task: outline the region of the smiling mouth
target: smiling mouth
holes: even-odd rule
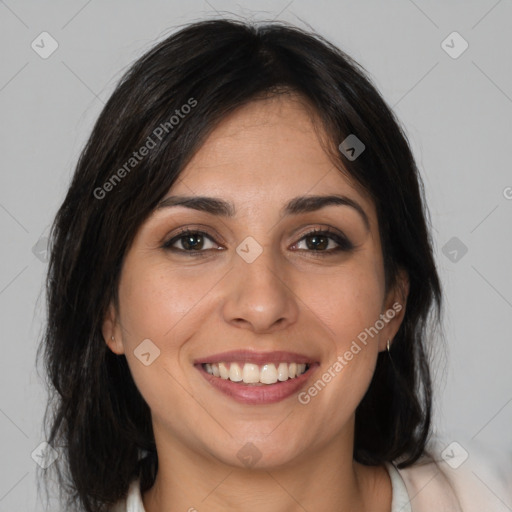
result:
[[[294,379],[301,376],[308,371],[311,365],[306,363],[287,362],[258,364],[237,362],[221,362],[217,363],[204,363],[200,366],[210,375],[225,380],[244,385],[261,386],[270,385]]]

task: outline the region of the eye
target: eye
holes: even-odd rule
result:
[[[354,245],[341,233],[336,232],[327,228],[322,229],[315,229],[305,234],[292,248],[301,251],[316,253],[315,256],[326,256],[341,251],[349,251],[354,249]],[[163,249],[199,256],[209,250],[217,249],[221,249],[212,237],[203,231],[185,228],[162,245]]]
[[[308,250],[309,252],[326,253],[327,254],[340,251],[349,251],[354,248],[353,244],[342,234],[328,229],[315,229],[305,235],[293,246],[300,250]],[[299,247],[302,243],[305,247]]]
[[[191,230],[187,228],[163,244],[163,248],[170,250],[191,253],[202,252],[213,249],[218,247],[212,237],[204,232]]]

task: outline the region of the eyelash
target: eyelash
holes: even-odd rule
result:
[[[325,236],[339,245],[333,249],[324,250],[304,249],[298,249],[302,251],[313,253],[314,257],[320,256],[320,257],[333,255],[341,251],[348,252],[354,249],[354,245],[344,236],[328,228],[321,229],[313,229],[302,236],[294,245],[309,237],[316,236]],[[189,228],[185,228],[162,245],[163,249],[196,257],[205,257],[207,252],[213,249],[191,250],[180,249],[171,246],[180,240],[188,236],[201,235],[215,243],[217,243],[209,234],[199,230],[194,230]]]

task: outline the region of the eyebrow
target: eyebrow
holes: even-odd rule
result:
[[[370,230],[370,225],[368,216],[359,203],[349,197],[342,195],[310,195],[306,196],[299,196],[292,199],[281,209],[281,215],[295,215],[317,211],[328,206],[347,206],[352,208],[359,213],[367,229]],[[236,213],[236,209],[233,203],[218,198],[203,196],[169,196],[158,203],[156,209],[168,208],[177,206],[181,206],[223,217],[233,217]]]

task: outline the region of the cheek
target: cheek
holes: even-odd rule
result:
[[[317,323],[320,318],[322,329],[329,340],[322,370],[312,388],[306,391],[311,399],[319,406],[329,410],[330,420],[336,425],[347,420],[349,414],[354,411],[370,384],[375,368],[378,352],[378,335],[368,334],[379,318],[384,294],[383,280],[378,268],[370,262],[366,265],[359,263],[347,266],[329,275],[315,276],[314,281],[304,280],[302,286],[301,297],[308,297],[304,301],[308,309],[313,312]]]
[[[302,280],[300,288],[297,294],[307,306],[321,322],[335,342],[337,351],[344,350],[347,345],[362,332],[367,328],[375,324],[380,315],[384,292],[382,279],[372,266],[362,265],[350,265],[330,274],[310,276]]]
[[[121,320],[130,344],[146,338],[154,338],[163,342],[168,346],[175,339],[179,339],[174,333],[179,327],[182,320],[195,308],[199,307],[200,302],[215,281],[212,275],[206,275],[200,280],[187,276],[186,272],[169,269],[169,267],[161,264],[152,265],[132,265],[120,282]]]
[[[161,264],[140,264],[127,260],[126,269],[121,278],[119,286],[120,308],[120,319],[123,331],[123,343],[128,364],[137,387],[152,411],[157,412],[157,416],[171,416],[173,408],[182,407],[185,411],[189,395],[182,390],[188,387],[180,365],[181,348],[187,341],[194,331],[195,316],[188,314],[199,308],[201,299],[211,286],[206,288],[204,281],[190,279],[182,272],[178,273]],[[137,355],[141,353],[139,347],[143,341],[149,339],[157,349],[145,342],[153,362],[146,366]]]

